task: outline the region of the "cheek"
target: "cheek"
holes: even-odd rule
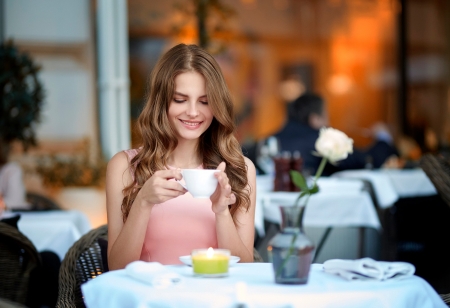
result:
[[[212,111],[211,112],[210,108],[208,108],[207,111],[204,112],[205,117],[209,123],[211,123],[214,117]]]
[[[180,106],[177,104],[171,103],[171,105],[169,107],[168,112],[167,112],[169,117],[173,117],[176,116],[181,113]]]

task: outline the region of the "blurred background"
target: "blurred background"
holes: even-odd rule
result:
[[[27,128],[35,133],[36,144],[25,152],[21,140],[14,140],[9,159],[19,163],[24,171],[27,190],[41,193],[56,199],[65,208],[77,207],[88,212],[94,227],[105,222],[103,181],[106,161],[117,152],[138,145],[138,140],[132,129],[145,100],[148,76],[160,54],[179,42],[200,44],[214,54],[221,66],[234,99],[238,140],[243,146],[255,144],[278,131],[284,124],[287,104],[307,90],[323,95],[327,103],[330,125],[347,133],[359,148],[372,142],[367,130],[377,122],[386,122],[396,142],[407,140],[412,146],[408,147],[410,158],[417,159],[425,152],[436,152],[446,148],[450,137],[450,2],[446,0],[176,0],[155,1],[135,0],[38,0],[0,0],[0,33],[2,42],[9,42],[21,53],[27,54],[40,69],[36,74],[38,83],[42,88],[42,102],[38,105],[40,118]],[[2,112],[2,117],[30,116],[18,106],[14,111]],[[81,195],[82,201],[75,201],[75,195]]]

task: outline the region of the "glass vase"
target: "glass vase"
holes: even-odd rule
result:
[[[280,206],[282,218],[281,230],[269,241],[268,248],[268,254],[270,262],[272,263],[275,277],[275,282],[281,284],[306,284],[308,280],[310,268],[314,255],[315,249],[314,245],[310,239],[304,234],[302,226],[302,221],[304,206]]]

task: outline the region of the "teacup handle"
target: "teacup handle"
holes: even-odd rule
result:
[[[188,190],[185,184],[181,183],[181,181],[180,180],[176,180],[181,186],[187,190]]]
[[[187,190],[188,190],[186,185],[180,182],[182,181],[178,180],[175,179],[181,186]],[[180,171],[183,176],[183,172],[181,169]]]

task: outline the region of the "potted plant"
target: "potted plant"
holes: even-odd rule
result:
[[[0,166],[6,163],[8,158],[11,143],[14,141],[20,141],[26,151],[31,146],[36,146],[36,124],[39,123],[44,97],[44,89],[38,77],[38,73],[40,69],[28,55],[19,51],[14,45],[12,41],[9,41],[0,43],[0,88],[1,92],[0,115]]]
[[[54,153],[49,155],[42,156],[37,159],[36,171],[40,176],[45,187],[54,192],[66,187],[90,187],[103,188],[104,184],[106,169],[106,163],[102,158],[91,159],[90,154],[89,139],[84,139],[82,147],[82,151],[77,154]]]
[[[96,227],[106,223],[106,198],[104,188],[104,184],[106,172],[106,162],[101,158],[92,159],[90,156],[89,143],[89,139],[84,139],[82,152],[77,154],[68,154],[56,153],[39,157],[34,171],[40,176],[45,187],[62,208],[68,210],[79,210],[87,215],[90,220],[93,227]]]

